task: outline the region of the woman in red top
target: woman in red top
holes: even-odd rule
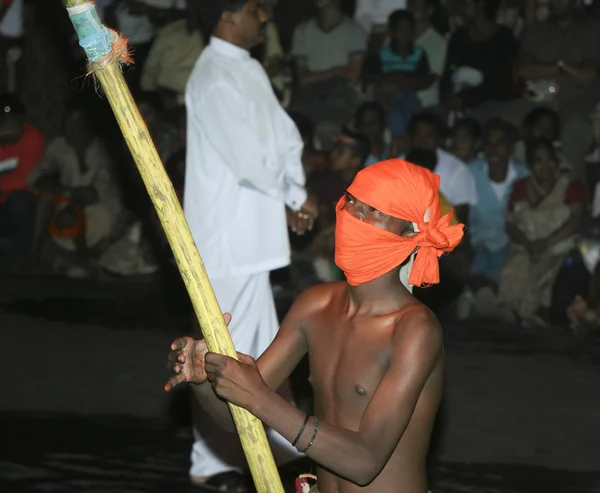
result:
[[[506,228],[511,241],[501,275],[499,289],[499,304],[505,316],[513,320],[515,314],[523,321],[542,326],[546,320],[550,305],[553,284],[565,257],[576,245],[576,236],[581,226],[585,208],[585,193],[582,184],[572,180],[568,172],[560,169],[559,160],[552,142],[548,139],[541,137],[530,141],[527,146],[527,162],[531,176],[515,182],[509,205],[509,210],[506,220]]]

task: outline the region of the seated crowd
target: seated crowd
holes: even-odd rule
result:
[[[441,287],[417,291],[424,301],[442,297],[460,319],[491,315],[526,325],[543,326],[561,318],[578,327],[595,326],[600,310],[600,291],[596,286],[597,258],[588,252],[600,251],[600,241],[586,224],[600,213],[600,178],[600,38],[597,8],[575,0],[552,0],[548,2],[521,2],[494,0],[399,0],[380,12],[368,2],[358,2],[353,17],[341,0],[311,0],[315,15],[293,20],[295,28],[287,35],[285,14],[293,11],[292,0],[264,1],[272,17],[265,27],[266,43],[251,54],[264,66],[280,101],[295,122],[305,144],[303,159],[309,192],[319,201],[320,215],[315,231],[292,239],[295,257],[309,270],[310,283],[340,278],[333,260],[334,206],[359,169],[382,160],[401,158],[439,174],[442,214],[454,210],[454,220],[466,223],[466,234],[459,248],[441,259]],[[100,270],[124,276],[152,272],[169,254],[160,226],[123,144],[107,146],[107,136],[95,125],[82,98],[76,98],[63,109],[63,127],[46,140],[44,133],[25,121],[26,108],[15,94],[0,95],[0,231],[4,239],[4,264],[18,271],[36,269],[72,277],[94,277]],[[207,40],[194,2],[171,0],[114,0],[102,2],[104,21],[124,33],[136,50],[136,68],[125,73],[169,174],[180,196],[184,193],[186,133],[184,96],[187,79]]]

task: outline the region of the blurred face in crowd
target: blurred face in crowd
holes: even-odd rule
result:
[[[422,122],[417,124],[410,138],[411,146],[412,149],[420,149],[432,151],[436,151],[439,144],[440,136],[435,126],[428,123]]]
[[[483,147],[483,151],[490,168],[501,169],[499,168],[506,169],[511,155],[513,151],[513,146],[506,132],[499,129],[492,129],[486,132]]]
[[[578,2],[575,0],[551,0],[550,4],[551,12],[554,16],[560,17],[564,17],[569,16],[573,13],[576,7]]]
[[[462,19],[466,23],[473,22],[479,17],[481,8],[481,4],[483,3],[483,0],[478,1],[474,0],[462,0],[460,4],[460,15]]]
[[[467,163],[473,160],[476,156],[480,143],[478,139],[474,138],[467,128],[463,126],[459,126],[454,129],[452,137],[452,149],[454,154],[462,160]]]
[[[7,146],[18,142],[21,137],[23,130],[23,119],[22,115],[16,114],[9,114],[4,116],[0,113],[0,146]]]
[[[390,40],[392,47],[399,48],[406,48],[410,47],[414,44],[415,36],[415,29],[413,23],[407,20],[400,20],[390,31]]]
[[[232,30],[233,34],[239,41],[239,46],[249,49],[261,43],[265,40],[265,30],[269,17],[268,13],[262,6],[260,0],[249,0],[239,12],[225,12],[220,22],[225,22]]]
[[[528,164],[532,174],[538,183],[543,186],[552,186],[556,180],[559,165],[554,151],[546,147],[538,147],[533,154],[531,161]]]
[[[352,146],[339,141],[334,148],[331,155],[331,164],[334,171],[358,170],[362,165],[361,158],[357,156]]]
[[[357,126],[356,130],[372,142],[375,142],[383,139],[385,128],[385,124],[376,110],[365,110],[361,116],[359,121],[357,121]]]
[[[340,3],[340,0],[315,0],[315,4],[316,8],[320,10],[324,9],[329,8],[339,7]]]
[[[65,123],[65,137],[68,143],[73,146],[78,148],[87,146],[95,136],[92,128],[88,121],[86,116],[82,110],[76,110],[67,115]]]
[[[412,12],[415,18],[416,23],[420,25],[421,24],[427,22],[433,13],[433,9],[427,0],[408,0],[407,5],[407,9]]]
[[[549,139],[553,141],[559,139],[558,130],[555,123],[553,119],[547,116],[540,116],[527,131],[528,136],[529,138],[540,137],[544,137]]]

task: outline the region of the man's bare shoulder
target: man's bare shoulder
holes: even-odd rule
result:
[[[437,353],[441,351],[443,347],[443,335],[441,326],[437,318],[430,309],[420,303],[414,303],[404,308],[399,314],[394,328],[393,341],[395,351],[399,351],[403,353],[415,351],[429,353]]]
[[[345,293],[346,287],[346,283],[342,282],[330,282],[312,286],[302,292],[295,300],[286,318],[290,318],[294,320],[306,320],[312,317],[317,316],[324,312],[330,306],[333,300],[337,299]]]

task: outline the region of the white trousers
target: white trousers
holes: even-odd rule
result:
[[[258,358],[273,341],[279,326],[268,272],[248,276],[210,280],[222,312],[232,313],[232,320],[228,328],[237,351]],[[246,463],[238,435],[225,432],[209,418],[199,405],[195,405],[194,420],[194,442],[191,454],[190,476],[201,478],[245,467]],[[270,429],[268,435],[276,461],[280,464],[296,458],[298,454],[288,441]],[[291,398],[291,393],[286,389],[282,393]]]

